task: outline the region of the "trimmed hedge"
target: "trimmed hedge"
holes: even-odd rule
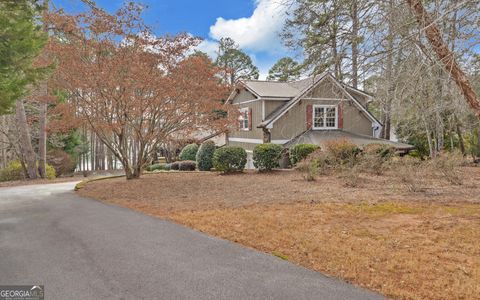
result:
[[[171,170],[179,170],[179,163],[181,162],[174,162],[170,164],[169,165]]]
[[[295,165],[306,158],[312,153],[321,148],[317,145],[313,144],[297,144],[290,149],[290,157],[292,165]]]
[[[182,161],[195,161],[196,159],[196,155],[198,151],[199,147],[197,144],[191,144],[187,145],[182,149],[180,153],[179,158]]]
[[[154,164],[147,167],[146,170],[150,172],[155,171],[169,171],[170,169],[170,165],[168,164]]]
[[[243,171],[245,167],[247,160],[247,153],[243,148],[234,146],[228,146],[217,149],[214,153],[213,158],[213,165],[215,169],[222,172],[227,173],[238,171]]]
[[[264,144],[260,144],[255,147],[253,153],[253,162],[255,167],[261,171],[269,171],[273,169],[279,167],[279,162],[283,148],[281,145],[275,144],[268,143]]]
[[[179,162],[179,170],[182,171],[195,171],[196,169],[196,162],[194,161],[183,161]]]
[[[206,141],[200,145],[199,149],[196,155],[196,160],[198,168],[201,171],[210,171],[213,166],[213,156],[216,149],[215,143],[212,141]]]
[[[11,161],[7,166],[6,168],[2,169],[0,169],[0,182],[2,181],[6,181],[21,180],[25,179],[25,175],[22,167],[20,161],[16,160],[15,161]],[[55,170],[51,165],[47,164],[46,165],[46,173],[47,179],[54,179],[56,178],[56,174]]]

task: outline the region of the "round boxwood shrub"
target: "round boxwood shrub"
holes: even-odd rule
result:
[[[310,154],[314,152],[316,150],[321,148],[317,145],[313,144],[297,144],[290,149],[290,157],[292,165],[296,165],[296,164],[304,159]]]
[[[182,171],[195,171],[196,169],[196,162],[194,161],[183,161],[179,162],[179,170]]]
[[[268,143],[264,144],[260,144],[255,147],[253,153],[253,162],[255,167],[261,171],[269,171],[273,169],[279,167],[279,162],[283,148],[281,145],[275,144]]]
[[[213,167],[217,170],[226,173],[238,171],[243,171],[245,167],[247,160],[247,153],[243,148],[234,146],[227,146],[215,150],[213,157]]]
[[[190,144],[186,146],[181,150],[179,157],[180,160],[183,161],[189,160],[190,161],[195,161],[196,159],[196,155],[198,151],[199,147],[197,144]]]
[[[213,166],[213,155],[215,151],[216,147],[214,142],[212,141],[207,141],[203,143],[202,143],[197,153],[196,158],[197,165],[199,170],[202,171],[210,171],[210,170]]]

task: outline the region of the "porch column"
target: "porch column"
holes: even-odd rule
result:
[[[263,143],[271,143],[271,134],[268,128],[262,128],[263,130]]]

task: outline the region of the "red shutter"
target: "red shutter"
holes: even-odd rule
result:
[[[248,128],[251,132],[252,128],[252,108],[249,108],[248,111]]]
[[[313,109],[312,105],[307,105],[306,114],[306,122],[307,130],[312,129],[312,124],[313,124],[312,120],[313,116]]]
[[[338,117],[338,127],[339,129],[343,129],[343,102],[339,104],[337,110],[338,108],[338,113],[337,111]]]

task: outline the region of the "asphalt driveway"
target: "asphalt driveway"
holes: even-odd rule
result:
[[[176,224],[151,217],[126,209],[79,197],[72,190],[75,183],[64,183],[10,188],[0,188],[0,285],[32,284],[45,286],[45,299],[357,299],[382,299],[382,297],[371,292],[325,276],[274,257],[213,237],[205,235]]]

